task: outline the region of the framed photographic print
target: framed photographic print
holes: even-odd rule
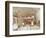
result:
[[[8,37],[17,36],[21,36],[34,35],[44,35],[45,33],[45,4],[43,3],[37,3],[29,2],[25,2],[11,1],[6,1],[5,4],[5,36]]]

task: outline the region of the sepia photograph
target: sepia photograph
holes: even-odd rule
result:
[[[13,7],[13,29],[14,31],[18,31],[21,30],[19,31],[24,30],[36,30],[40,29],[40,8],[34,8],[22,7]]]

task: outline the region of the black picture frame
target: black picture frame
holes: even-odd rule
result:
[[[13,1],[5,1],[5,36],[8,37],[19,36],[24,36],[35,35],[44,35],[45,33],[45,3],[41,3],[29,2],[25,2]],[[43,5],[43,26],[44,24],[43,29],[43,33],[32,34],[28,34],[16,35],[9,35],[9,4],[11,3],[15,3],[26,4],[32,4],[36,5],[34,4],[39,5]]]

